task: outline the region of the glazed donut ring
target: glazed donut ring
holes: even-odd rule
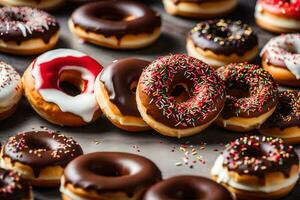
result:
[[[22,55],[29,55],[38,54],[54,47],[58,41],[59,35],[59,25],[55,18],[46,12],[28,7],[2,7],[0,10],[0,51],[13,54]]]
[[[289,0],[291,1],[283,0],[260,0],[256,2],[255,15],[256,22],[259,26],[269,31],[274,32],[281,33],[296,32],[300,30],[300,0]]]
[[[160,15],[145,5],[141,3],[129,0],[112,0],[110,1],[104,1],[86,4],[76,10],[69,21],[69,26],[71,31],[80,38],[91,43],[106,47],[120,49],[132,49],[141,48],[149,45],[159,38],[160,32],[161,20]]]
[[[187,51],[190,56],[197,58],[210,65],[215,67],[219,67],[230,63],[237,62],[251,61],[255,58],[258,52],[258,39],[256,35],[253,31],[251,27],[245,24],[240,21],[234,21],[221,19],[219,20],[210,20],[201,22],[196,25],[189,33],[187,37]]]
[[[270,74],[260,67],[256,65],[244,63],[239,63],[237,64],[230,64],[217,69],[218,75],[225,81],[227,94],[226,101],[224,108],[216,121],[218,125],[228,130],[244,132],[259,128],[272,114],[276,108],[278,97],[278,88]]]
[[[11,169],[18,172],[23,175],[24,178],[29,180],[33,185],[40,186],[58,186],[59,184],[60,178],[63,173],[65,166],[73,159],[83,154],[81,147],[77,142],[63,135],[52,132],[38,131],[33,132],[22,132],[10,138],[6,144],[3,147],[1,155],[1,166],[7,169]]]
[[[163,135],[175,137],[183,137],[192,135],[200,132],[212,123],[217,117],[221,111],[224,105],[225,95],[225,90],[223,82],[210,67],[201,61],[194,58],[179,54],[162,57],[154,61],[143,71],[138,84],[136,96],[137,100],[137,105],[141,115],[148,125]]]
[[[0,0],[0,4],[2,4],[8,6],[26,6],[40,9],[47,10],[53,10],[61,6],[64,2],[64,0],[28,0]]]
[[[133,58],[128,58],[115,61],[104,69],[104,71],[99,75],[95,84],[95,91],[96,97],[102,111],[113,124],[122,129],[128,131],[144,131],[150,129],[148,125],[143,121],[137,108],[136,101],[136,94],[135,90],[140,76],[143,70],[150,62],[144,60]]]
[[[20,75],[16,72],[14,68],[7,64],[3,62],[0,62],[0,120],[6,119],[14,113],[21,98],[23,93],[23,89]]]
[[[263,136],[249,136],[240,138],[228,144],[225,149],[222,155],[218,157],[211,171],[213,178],[224,185],[230,191],[236,194],[237,198],[247,200],[254,199],[278,199],[284,196],[292,190],[298,180],[299,166],[299,159],[292,146],[285,145],[282,139]]]
[[[101,111],[97,103],[94,93],[94,85],[96,78],[103,68],[96,60],[78,51],[70,49],[57,49],[45,53],[41,55],[33,61],[24,74],[23,79],[25,95],[33,108],[38,114],[50,122],[62,126],[82,126],[91,123],[101,116]],[[65,84],[75,89],[69,90],[70,87],[64,87]]]
[[[34,200],[33,196],[32,189],[28,182],[23,179],[19,174],[10,170],[6,170],[2,168],[0,168],[0,199],[5,199],[10,200],[8,199],[16,200],[14,199],[25,200]]]
[[[265,46],[261,52],[262,61],[262,65],[274,78],[279,84],[293,86],[300,86],[300,34],[288,34],[275,37],[270,40]]]
[[[213,1],[209,0],[163,0],[164,6],[166,11],[171,14],[173,15],[177,15],[186,17],[197,18],[214,18],[226,15],[227,14],[234,10],[238,2],[237,0],[215,0]]]
[[[179,199],[194,200],[198,199],[205,200],[233,200],[231,194],[223,186],[216,183],[216,182],[206,178],[198,176],[193,176],[184,175],[180,176],[176,176],[162,181],[156,184],[149,189],[144,196],[143,200],[181,200]]]
[[[279,92],[279,102],[277,107],[273,115],[265,122],[260,130],[261,133],[268,136],[281,137],[285,142],[292,143],[300,143],[300,92],[298,91],[286,90],[288,91]]]
[[[60,192],[61,190],[63,200],[73,200],[85,198],[90,199],[98,199],[109,200],[126,199],[130,200],[141,199],[145,191],[152,185],[161,180],[161,172],[153,162],[141,156],[127,153],[111,152],[96,152],[81,156],[71,162],[66,168],[61,180],[61,185]]]

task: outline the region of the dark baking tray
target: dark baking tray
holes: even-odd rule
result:
[[[183,174],[187,174],[200,175],[209,177],[209,171],[215,159],[222,149],[221,145],[242,135],[242,134],[227,132],[215,126],[211,126],[199,135],[182,139],[168,138],[161,136],[153,131],[142,133],[130,133],[122,131],[112,125],[103,117],[91,125],[79,128],[65,128],[52,125],[37,115],[28,104],[24,98],[21,104],[17,111],[11,118],[0,122],[0,140],[3,142],[10,136],[15,134],[20,131],[35,129],[46,127],[53,130],[58,130],[75,139],[82,145],[85,153],[99,151],[121,151],[134,153],[146,156],[154,161],[160,168],[165,178],[176,175]],[[174,53],[186,53],[185,46],[185,37],[188,31],[195,25],[197,21],[168,15],[164,11],[160,1],[150,0],[145,2],[146,3],[161,13],[163,20],[162,35],[156,43],[149,47],[144,49],[131,51],[119,51],[103,48],[88,44],[84,44],[69,32],[67,25],[68,18],[75,8],[71,3],[53,14],[58,18],[61,26],[61,38],[56,48],[73,48],[84,52],[95,58],[105,66],[114,60],[127,57],[137,57],[152,60],[159,56]],[[233,19],[240,19],[252,26],[259,37],[259,43],[261,48],[273,35],[257,27],[254,21],[254,12],[255,0],[240,0],[238,7],[228,18]],[[14,66],[22,74],[25,69],[34,57],[15,56],[6,54],[0,54],[0,59]],[[58,188],[53,189],[45,188],[34,188],[35,199],[44,200],[55,200],[60,199],[60,194]],[[192,161],[196,160],[196,156],[189,155],[190,162],[188,165],[174,166],[178,162],[182,162],[182,157],[184,157],[184,152],[179,149],[182,144],[188,145],[188,149],[196,148],[198,152],[197,156],[201,156],[204,161],[191,165]],[[285,199],[290,200],[300,199],[300,183]],[[300,147],[296,146],[297,153],[300,154]],[[254,62],[259,63],[259,57]],[[200,146],[206,147],[200,149]]]

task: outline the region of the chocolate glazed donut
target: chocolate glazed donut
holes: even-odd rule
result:
[[[176,176],[163,181],[158,183],[150,188],[144,196],[143,200],[199,200],[197,199],[206,200],[233,200],[233,199],[229,191],[227,191],[224,187],[209,179],[203,177],[195,176]]]
[[[136,95],[135,91],[140,76],[144,68],[150,64],[150,62],[144,60],[133,58],[124,59],[118,60],[106,67],[97,80],[95,87],[95,91],[96,97],[101,108],[103,112],[111,122],[121,129],[128,131],[143,131],[149,129],[148,125],[143,121],[137,108],[136,101]]]
[[[0,41],[3,41],[0,44],[0,50],[4,52],[15,54],[28,55],[36,54],[51,49],[57,43],[59,35],[59,25],[55,18],[51,15],[41,10],[35,9],[28,7],[2,7],[0,10]]]
[[[33,200],[31,187],[28,182],[23,179],[19,174],[10,170],[5,170],[7,169],[0,168],[0,199],[13,200]]]
[[[160,33],[161,20],[160,15],[145,5],[141,3],[129,0],[112,0],[110,1],[101,1],[87,4],[79,8],[73,13],[69,23],[71,31],[84,40],[85,40],[98,45],[114,48],[138,48],[143,47],[155,41],[158,37]],[[143,34],[143,37],[138,35]],[[142,44],[137,44],[139,42]]]
[[[134,154],[115,152],[95,152],[97,153],[92,153],[81,156],[71,162],[66,168],[61,181],[61,190],[63,199],[78,199],[82,197],[93,199],[140,199],[147,188],[161,180],[161,173],[157,166],[151,161],[143,157]]]
[[[30,132],[22,132],[10,138],[7,143],[3,146],[2,153],[2,166],[18,171],[23,172],[25,178],[29,180],[34,184],[41,186],[43,185],[48,186],[55,186],[59,181],[61,174],[59,174],[71,160],[78,156],[84,154],[79,144],[72,139],[68,138],[65,136],[54,132],[40,131],[32,131]],[[56,172],[50,174],[51,179],[48,179],[47,172],[52,171],[48,168],[53,168]],[[55,178],[55,173],[58,173],[56,179]],[[28,167],[30,170],[26,170]]]

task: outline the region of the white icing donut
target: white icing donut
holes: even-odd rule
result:
[[[45,53],[38,57],[33,64],[32,73],[35,80],[35,87],[45,101],[54,103],[64,112],[69,112],[82,118],[87,123],[92,121],[94,114],[99,108],[94,93],[94,84],[97,76],[103,68],[98,62],[85,54],[75,50],[69,49],[57,49]],[[80,72],[82,80],[86,83],[86,85],[82,93],[76,96],[71,96],[62,91],[59,87],[59,75],[66,70],[70,70]]]
[[[7,111],[12,108],[12,107],[18,103],[22,96],[22,85],[20,76],[13,67],[3,62],[0,62],[0,113]]]
[[[294,74],[297,79],[300,79],[300,34],[296,33],[298,34],[291,34],[281,35],[271,39],[265,46],[261,52],[261,56],[265,55],[268,62],[274,65],[280,66],[287,67],[292,74]]]

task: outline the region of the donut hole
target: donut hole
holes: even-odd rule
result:
[[[137,87],[138,83],[139,82],[135,81],[131,83],[130,86],[130,91],[135,94],[136,92]]]
[[[290,100],[287,96],[286,98],[282,98],[280,101],[280,103],[277,108],[278,109],[280,114],[283,116],[287,116],[291,114],[292,112],[292,107],[290,106],[291,102],[291,98]]]
[[[82,93],[84,89],[84,81],[83,81],[79,72],[67,70],[68,71],[64,71],[60,74],[59,83],[59,88],[65,93],[71,96],[76,96]]]
[[[100,19],[112,21],[130,21],[136,18],[136,17],[124,11],[120,11],[119,9],[109,8],[104,11],[97,13],[95,13],[96,17]]]
[[[228,96],[229,95],[238,98],[236,99],[246,98],[250,97],[250,91],[249,87],[250,88],[248,84],[235,82],[230,82],[232,83],[228,84],[227,85],[226,91]]]
[[[189,187],[182,185],[180,186],[175,186],[175,188],[171,188],[169,192],[167,193],[169,194],[171,199],[197,199],[200,191],[195,188]],[[198,195],[196,195],[197,193]],[[203,196],[205,196],[204,194]]]
[[[26,139],[26,143],[28,147],[28,149],[33,150],[33,151],[36,150],[45,150],[47,151],[52,149],[50,144],[48,142],[44,141],[41,139],[36,138],[32,137]]]
[[[187,85],[183,83],[179,83],[175,85],[172,88],[171,93],[170,91],[170,96],[174,97],[176,101],[177,102],[179,103],[184,102],[188,100],[190,96],[189,95],[189,90]]]
[[[125,167],[113,163],[105,162],[100,162],[102,163],[94,164],[90,164],[89,169],[91,172],[99,176],[112,177],[117,177],[129,175],[129,169]]]

